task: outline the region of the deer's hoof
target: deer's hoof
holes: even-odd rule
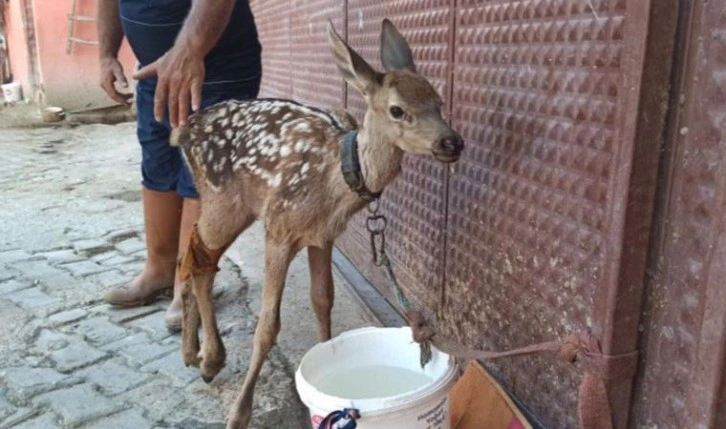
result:
[[[183,353],[183,360],[184,362],[186,367],[193,366],[198,368],[200,364],[201,360],[197,355],[197,353]]]
[[[203,360],[199,368],[203,379],[208,383],[212,381],[215,377],[222,369],[225,366],[224,361],[218,362],[210,362]]]
[[[239,413],[235,413],[237,414],[230,416],[225,429],[248,429],[249,416],[245,416]]]

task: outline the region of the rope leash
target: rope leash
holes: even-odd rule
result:
[[[560,341],[545,342],[501,352],[477,350],[459,347],[439,338],[435,338],[436,332],[419,310],[414,308],[406,297],[394,273],[391,262],[385,251],[385,230],[388,224],[385,216],[379,213],[379,203],[377,199],[368,205],[369,216],[365,224],[370,236],[373,263],[384,268],[390,281],[396,300],[412,330],[413,338],[421,347],[420,362],[422,368],[432,360],[432,345],[443,352],[460,359],[468,360],[472,359],[483,360],[526,355],[545,352],[553,353],[559,358],[571,364],[577,363],[584,374],[579,388],[578,401],[578,417],[581,429],[612,429],[612,417],[605,384],[605,380],[634,377],[637,369],[638,351],[620,355],[603,355],[597,339],[588,331],[584,330],[571,335]]]

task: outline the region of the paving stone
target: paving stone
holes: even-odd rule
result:
[[[112,244],[105,240],[99,239],[86,239],[73,242],[73,246],[76,252],[91,253],[96,254],[113,248]]]
[[[135,237],[116,243],[115,247],[117,250],[126,255],[129,255],[146,249],[146,244],[142,240],[137,237]]]
[[[53,315],[48,318],[49,325],[54,326],[59,326],[73,322],[81,319],[87,316],[88,312],[82,309],[74,309],[72,310],[66,311],[59,313]]]
[[[113,361],[107,361],[98,365],[94,365],[83,370],[79,374],[85,377],[88,382],[98,385],[103,392],[109,395],[115,395],[126,391],[139,385],[148,379],[151,375],[133,370],[125,366]]]
[[[145,365],[140,370],[147,371],[154,373],[161,373],[172,379],[177,385],[185,386],[200,378],[200,374],[197,368],[190,367],[186,367],[183,361],[179,347],[179,345],[174,345],[180,352],[168,354],[156,360]]]
[[[128,323],[128,325],[138,328],[146,332],[153,341],[158,341],[168,337],[171,335],[166,326],[164,319],[164,312],[156,312],[142,318],[140,318]]]
[[[178,388],[160,381],[155,380],[148,383],[114,398],[117,400],[125,400],[142,406],[147,412],[147,418],[153,421],[167,420],[172,415],[176,414],[180,408],[184,408],[185,398],[184,392]]]
[[[145,263],[142,258],[138,259],[134,262],[129,263],[120,265],[115,267],[126,273],[131,273],[129,274],[135,275],[143,271],[144,267],[145,267]]]
[[[88,260],[83,260],[83,261],[66,264],[63,266],[68,269],[74,276],[81,277],[87,276],[109,270],[111,268],[102,266],[92,261]]]
[[[16,397],[23,399],[61,387],[66,387],[74,383],[77,380],[50,368],[14,367],[0,370],[0,376],[4,381],[13,391]]]
[[[107,356],[105,352],[99,350],[92,347],[83,341],[77,340],[66,347],[50,354],[50,358],[55,364],[56,369],[62,372],[66,372],[95,363]]]
[[[88,384],[84,384],[43,394],[38,398],[38,402],[48,404],[52,410],[60,415],[65,425],[74,426],[107,416],[121,409],[124,405],[117,401],[112,401],[107,398]]]
[[[35,342],[35,347],[43,353],[59,350],[69,345],[74,339],[67,335],[46,329],[42,329]]]
[[[101,263],[109,259],[119,256],[117,252],[114,250],[110,251],[109,251],[95,255],[94,256],[90,258],[93,262],[100,263]]]
[[[160,308],[156,306],[147,306],[128,308],[115,307],[108,305],[104,305],[99,311],[107,315],[112,322],[117,323],[125,323],[137,319],[155,312],[160,311]]]
[[[178,346],[159,344],[151,341],[145,333],[137,333],[110,344],[101,347],[101,349],[107,352],[117,354],[122,356],[128,360],[130,364],[140,366],[157,359],[174,350],[178,350]]]
[[[4,396],[0,396],[0,423],[4,419],[12,414],[17,408],[14,404],[10,403]]]
[[[12,425],[13,429],[44,429],[57,428],[58,424],[55,416],[51,413],[47,413],[37,417],[33,418],[16,425]]]
[[[54,293],[57,291],[60,292],[70,290],[74,292],[78,290],[80,284],[83,280],[72,276],[69,272],[63,269],[57,269],[53,274],[40,280],[47,291]],[[65,265],[57,265],[60,267],[65,267]]]
[[[37,415],[39,411],[33,408],[27,407],[22,407],[14,411],[14,413],[3,421],[0,420],[0,427],[5,428],[17,428],[19,424],[20,424],[28,420]]]
[[[11,293],[19,290],[28,288],[32,286],[32,283],[28,281],[22,281],[14,279],[10,279],[0,283],[0,295]]]
[[[75,262],[80,261],[85,259],[84,257],[77,254],[71,249],[63,249],[47,252],[37,254],[46,259],[53,264],[63,264]]]
[[[170,422],[175,429],[225,429],[227,424],[223,420],[215,422],[201,421],[198,419],[190,417],[187,417],[180,420],[173,420]],[[278,427],[277,425],[274,427]]]
[[[85,429],[138,429],[151,428],[153,424],[148,420],[137,410],[126,410],[103,418],[86,426]]]
[[[110,343],[119,339],[127,335],[128,333],[126,329],[117,325],[102,317],[96,317],[94,318],[85,320],[74,326],[74,331],[79,334],[83,335],[88,342],[96,346]]]
[[[33,258],[33,256],[23,250],[19,249],[14,249],[12,250],[0,251],[0,264],[9,264],[14,262],[27,260]]]
[[[145,333],[135,332],[119,340],[109,344],[98,347],[102,350],[110,353],[115,354],[121,350],[135,345],[144,344],[148,344],[152,342]]]
[[[132,257],[117,254],[112,257],[99,262],[103,265],[113,267],[119,265],[125,264],[136,260]]]
[[[6,298],[21,307],[31,310],[38,310],[49,309],[60,304],[59,300],[48,295],[43,292],[38,288],[34,287],[13,292],[12,294],[6,295]]]
[[[133,227],[117,229],[106,233],[103,237],[112,242],[118,242],[123,241],[130,238],[139,236],[139,232],[143,227],[139,226],[137,227]]]
[[[93,276],[93,281],[99,284],[101,287],[103,289],[127,283],[130,279],[128,275],[114,268],[116,267],[105,266],[106,271],[97,275]]]
[[[36,280],[47,285],[53,284],[64,277],[65,273],[61,270],[52,266],[48,261],[42,260],[26,260],[13,264],[13,268],[21,272],[23,277],[29,280]]]
[[[121,349],[117,352],[122,356],[128,359],[129,363],[139,366],[158,358],[179,348],[172,346],[166,346],[155,343],[138,343]]]

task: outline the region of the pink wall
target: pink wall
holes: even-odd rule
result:
[[[37,64],[46,104],[60,106],[70,110],[106,107],[114,104],[99,87],[98,45],[89,45],[73,44],[70,55],[65,52],[68,34],[68,16],[71,6],[71,0],[10,0],[11,12],[16,8],[18,13],[24,2],[32,2],[35,34],[38,52]],[[26,84],[30,79],[27,64],[27,47],[22,42],[25,37],[22,30],[13,22],[11,38],[11,62],[16,79]],[[95,22],[77,22],[75,24],[75,36],[89,40],[97,40]],[[96,16],[96,0],[77,0],[76,14]],[[125,42],[120,55],[127,75],[132,71],[136,60]],[[26,99],[31,93],[25,92]],[[16,52],[22,49],[26,52]]]

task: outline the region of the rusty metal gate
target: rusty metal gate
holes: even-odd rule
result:
[[[582,328],[591,328],[608,355],[641,351],[637,377],[610,381],[608,388],[616,428],[726,428],[726,315],[726,289],[720,281],[726,273],[726,178],[726,138],[726,1],[651,0],[252,0],[263,45],[263,95],[290,98],[324,107],[346,107],[360,120],[364,106],[357,94],[347,90],[332,62],[323,29],[329,18],[363,56],[376,66],[381,18],[391,18],[411,43],[420,72],[432,81],[444,97],[452,123],[467,139],[466,155],[450,168],[421,158],[406,158],[401,177],[384,194],[382,206],[390,220],[389,253],[406,292],[419,305],[437,311],[445,334],[470,347],[504,349],[561,338]],[[524,357],[486,364],[542,427],[567,428],[576,427],[576,387],[580,376],[571,367],[546,357]],[[384,273],[372,264],[362,214],[354,219],[338,245],[367,279],[388,294]]]

